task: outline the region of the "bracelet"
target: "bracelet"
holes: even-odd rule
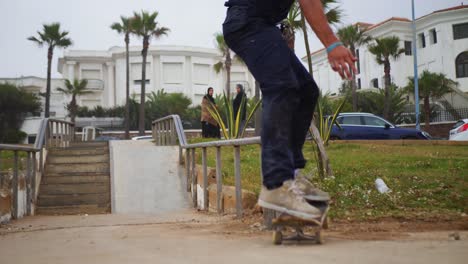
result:
[[[334,49],[340,46],[343,46],[343,43],[339,41],[337,42],[336,42],[332,44],[328,47],[326,49],[327,53],[331,53]]]

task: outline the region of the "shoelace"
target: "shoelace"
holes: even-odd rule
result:
[[[295,199],[301,201],[305,199],[303,197],[305,193],[298,187],[295,180],[294,180],[291,185],[288,189],[288,191],[294,194]]]

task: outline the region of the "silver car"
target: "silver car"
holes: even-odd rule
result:
[[[450,132],[450,140],[459,141],[468,141],[468,119],[464,119],[458,121]]]

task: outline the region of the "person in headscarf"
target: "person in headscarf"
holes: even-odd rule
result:
[[[210,108],[216,107],[216,103],[213,97],[214,89],[210,86],[207,91],[207,93],[203,98],[201,106],[202,110],[201,114],[202,132],[202,137],[205,138],[220,138],[220,135],[219,126],[208,110]]]
[[[239,126],[240,131],[242,131],[245,125],[246,118],[247,102],[247,98],[242,84],[237,84],[236,87],[237,94],[234,100],[233,105],[234,120],[236,120],[239,111],[241,110],[240,117],[240,128]]]

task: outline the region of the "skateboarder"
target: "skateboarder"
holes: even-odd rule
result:
[[[295,170],[304,168],[306,163],[302,151],[307,132],[310,126],[319,92],[318,88],[312,77],[284,40],[277,24],[287,17],[288,12],[295,0],[228,0],[225,4],[228,8],[226,20],[223,25],[223,31],[226,43],[236,54],[242,58],[255,78],[260,84],[263,96],[262,159],[263,185],[259,199],[259,205],[265,208],[283,212],[304,219],[313,219],[321,216],[320,210],[309,204],[305,198],[316,200],[328,200],[328,194],[307,185],[299,184],[295,181]],[[299,0],[304,14],[312,28],[327,50],[330,64],[333,70],[339,73],[342,78],[352,78],[352,72],[357,72],[354,64],[356,60],[348,49],[344,47],[329,26],[320,0]]]

